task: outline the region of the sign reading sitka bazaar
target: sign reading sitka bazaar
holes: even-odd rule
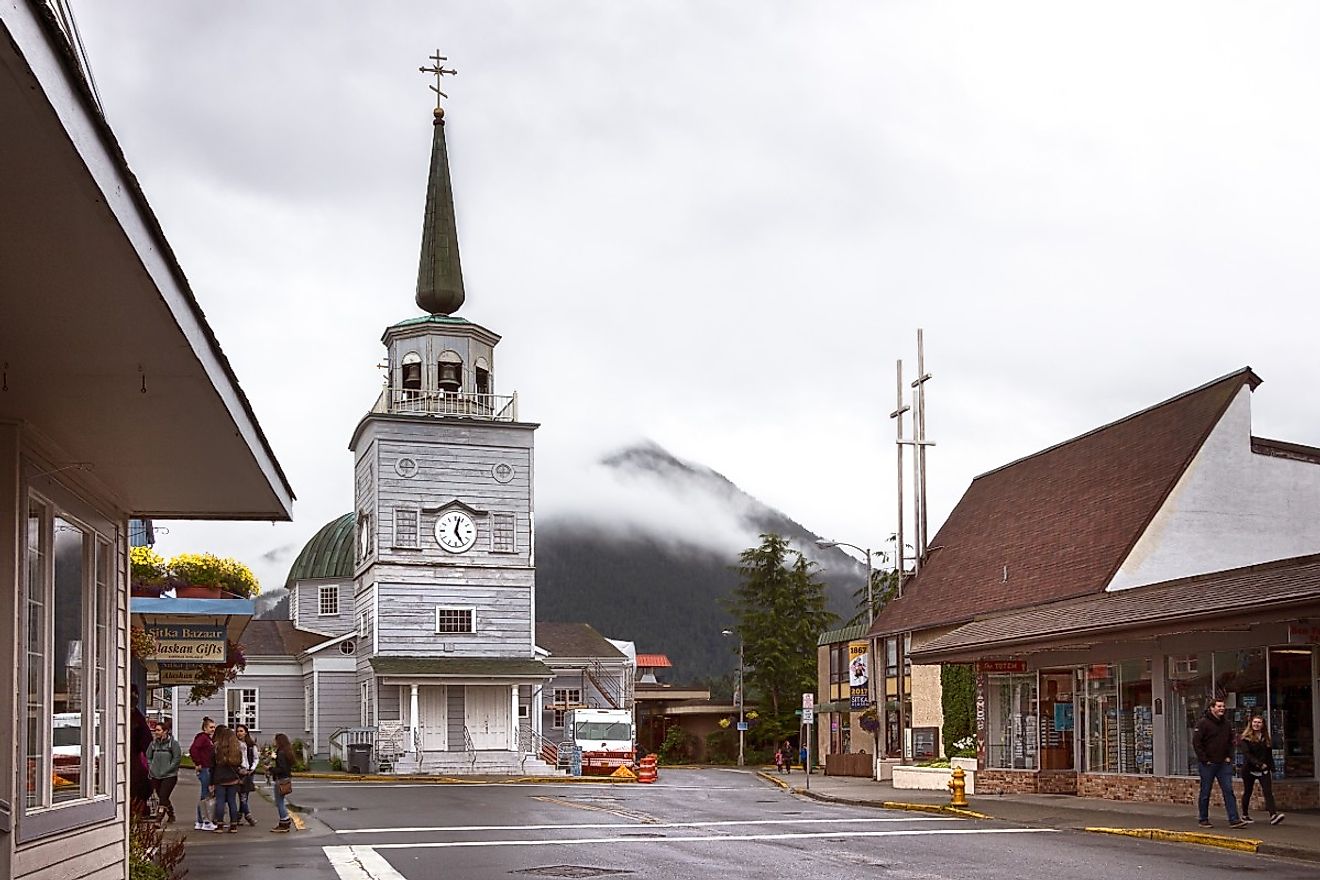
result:
[[[152,655],[143,659],[181,663],[224,663],[226,659],[226,628],[222,625],[164,624],[149,624],[145,628],[156,644]]]

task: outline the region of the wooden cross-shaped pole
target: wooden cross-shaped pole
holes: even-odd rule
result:
[[[419,72],[434,74],[437,83],[428,87],[437,94],[437,109],[441,106],[440,99],[450,97],[440,89],[442,77],[446,75],[456,76],[457,69],[443,67],[443,63],[447,61],[447,57],[440,55],[438,48],[436,53],[428,58],[433,62],[432,66],[419,67]]]

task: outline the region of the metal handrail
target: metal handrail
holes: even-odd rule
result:
[[[386,386],[371,411],[377,413],[465,418],[495,421],[517,421],[517,394],[506,395],[484,394],[462,391],[455,392],[433,389],[414,389]]]

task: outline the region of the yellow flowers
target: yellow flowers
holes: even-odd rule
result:
[[[241,596],[252,597],[260,593],[260,586],[254,574],[248,566],[232,558],[222,558],[209,553],[198,554],[182,553],[169,560],[169,570],[174,577],[187,584],[217,586]]]
[[[134,582],[149,582],[164,578],[168,574],[164,558],[151,547],[142,546],[130,548],[131,575]]]
[[[134,583],[152,586],[214,586],[243,597],[255,597],[260,591],[259,583],[249,566],[235,559],[221,557],[208,553],[181,553],[168,560],[149,547],[133,547],[130,552],[132,579]]]

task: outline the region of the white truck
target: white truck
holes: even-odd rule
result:
[[[632,714],[628,709],[572,709],[565,715],[565,738],[582,751],[582,771],[584,775],[609,775],[621,766],[633,767],[636,759],[635,732]]]

